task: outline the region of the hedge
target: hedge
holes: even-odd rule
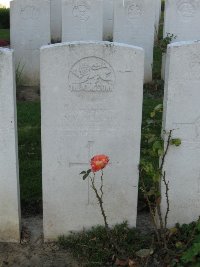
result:
[[[10,27],[10,9],[8,8],[0,8],[0,29],[9,29]]]

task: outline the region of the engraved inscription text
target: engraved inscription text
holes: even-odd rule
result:
[[[73,65],[70,71],[69,76],[69,87],[71,92],[110,92],[114,89],[115,76],[114,72],[112,68],[109,64],[109,63],[102,59],[97,57],[91,56],[93,57],[87,57],[80,60]]]
[[[83,0],[81,1],[80,1],[74,5],[73,9],[72,13],[73,11],[73,16],[81,20],[82,21],[87,21],[89,19],[90,15],[90,6],[88,2]]]
[[[21,17],[26,20],[31,19],[33,20],[38,18],[39,16],[39,9],[33,6],[27,6],[23,8],[22,8],[20,12]]]

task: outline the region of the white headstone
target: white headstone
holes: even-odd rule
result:
[[[194,220],[198,219],[200,212],[200,166],[199,162],[200,154],[200,107],[199,103],[200,95],[200,42],[183,42],[171,44],[168,48],[166,61],[164,111],[163,122],[163,127],[166,132],[173,130],[173,138],[180,138],[182,142],[181,146],[177,147],[171,146],[165,162],[164,170],[166,171],[166,180],[169,181],[169,196],[170,210],[168,218],[168,225],[172,227],[176,223],[189,223]],[[165,188],[162,184],[162,205],[163,215],[166,209]]]
[[[17,140],[16,117],[16,107],[15,98],[16,92],[14,75],[13,52],[7,49],[0,49],[0,242],[20,242],[20,206],[19,191],[18,168],[18,144]]]
[[[41,84],[42,124],[43,180],[44,228],[44,235],[46,240],[51,240],[62,234],[67,234],[72,230],[80,230],[99,224],[103,224],[103,220],[94,194],[87,181],[83,181],[79,174],[83,170],[90,169],[90,159],[97,154],[107,154],[110,158],[110,164],[105,171],[104,204],[110,225],[128,220],[131,226],[136,226],[138,183],[138,168],[140,152],[140,145],[143,84],[144,53],[141,48],[113,43],[105,42],[76,42],[64,44],[41,48]]]
[[[153,50],[154,41],[155,25],[155,12],[156,8],[155,5],[157,0],[151,0],[153,1],[145,0],[128,0],[130,1],[114,0],[114,25],[113,40],[117,42],[128,43],[126,44],[136,45],[144,48],[145,52],[145,71],[144,78],[145,82],[150,82],[152,79]]]
[[[104,4],[103,17],[104,15],[103,22],[103,40],[107,41],[111,41],[113,38],[113,10],[114,0],[104,0]]]
[[[11,24],[10,35],[11,33],[11,46],[14,50],[15,63],[16,69],[23,73],[21,76],[23,85],[32,86],[38,86],[39,84],[40,63],[39,62],[39,50],[42,45],[47,45],[50,41],[50,4],[49,0],[15,0],[11,2],[10,18]]]
[[[51,38],[53,42],[59,42],[61,41],[62,31],[62,1],[60,0],[51,0],[51,24],[50,22],[51,28]]]
[[[166,37],[167,33],[173,34],[177,37],[176,38],[173,42],[182,41],[199,40],[200,38],[200,26],[199,28],[200,20],[200,1],[198,0],[166,0],[165,7],[164,33],[164,37]]]
[[[62,0],[62,42],[75,41],[86,41],[90,40],[97,41],[103,41],[103,0]]]

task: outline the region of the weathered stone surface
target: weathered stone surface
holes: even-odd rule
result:
[[[153,50],[155,29],[155,20],[156,0],[148,1],[150,0],[128,0],[130,1],[114,0],[114,23],[113,40],[117,42],[121,42],[142,47],[145,51],[145,71],[144,78],[145,82],[150,82],[152,79]]]
[[[62,31],[62,1],[60,0],[51,0],[51,18],[50,22],[51,32],[51,38],[53,42],[56,42],[61,41]]]
[[[171,146],[165,162],[164,170],[166,171],[166,178],[169,183],[169,192],[170,210],[168,220],[168,225],[172,226],[176,223],[189,223],[194,220],[198,219],[200,212],[200,167],[199,163],[200,153],[200,108],[199,104],[200,72],[200,42],[182,42],[169,45],[167,53],[165,79],[165,92],[164,105],[163,128],[167,133],[173,129],[173,138],[179,138],[183,141],[180,147]],[[162,205],[163,215],[166,209],[165,188],[162,184]]]
[[[11,27],[10,31],[11,37],[11,46],[14,50],[15,64],[18,73],[21,73],[21,84],[28,86],[39,86],[40,69],[39,54],[39,50],[42,45],[47,45],[50,41],[50,0],[15,0],[11,2],[10,17]]]
[[[20,242],[20,207],[19,192],[18,169],[18,149],[16,123],[16,109],[15,96],[16,92],[14,75],[13,62],[13,51],[6,49],[0,49],[0,242]]]
[[[79,230],[103,223],[103,219],[94,194],[87,181],[83,181],[79,174],[83,170],[90,169],[89,162],[91,157],[97,154],[107,154],[110,158],[110,164],[105,170],[104,204],[109,224],[119,223],[127,220],[134,227],[136,223],[138,184],[138,168],[140,152],[140,145],[143,85],[144,49],[122,44],[103,42],[96,43],[90,42],[75,43],[59,44],[41,48],[41,93],[42,117],[43,187],[44,221],[44,235],[46,240],[51,240],[62,234],[67,234],[72,230]]]
[[[62,3],[62,42],[69,41],[86,41],[90,40],[95,41],[103,41],[103,0],[63,0]]]
[[[164,38],[167,34],[168,33],[173,34],[177,37],[176,38],[173,42],[182,41],[199,40],[200,38],[200,31],[199,27],[200,21],[200,1],[198,0],[166,0],[165,7],[164,33]]]

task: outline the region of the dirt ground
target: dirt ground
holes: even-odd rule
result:
[[[21,244],[0,243],[0,267],[7,267],[5,266],[14,267],[78,267],[78,265],[72,258],[69,253],[61,249],[54,243],[43,243],[42,224],[42,216],[37,216],[33,217],[26,218],[22,220],[22,239]]]
[[[39,101],[40,99],[40,88],[38,87],[30,87],[22,86],[17,88],[17,100],[20,101]]]
[[[59,248],[57,244],[53,243],[44,243],[43,241],[42,216],[29,217],[22,219],[22,237],[21,244],[0,243],[0,267],[7,267],[5,266],[14,267],[77,267],[81,266],[73,259],[69,252],[66,251]],[[150,222],[149,215],[145,212],[139,214],[138,218],[137,227],[143,232],[148,232],[152,230],[152,227]]]

